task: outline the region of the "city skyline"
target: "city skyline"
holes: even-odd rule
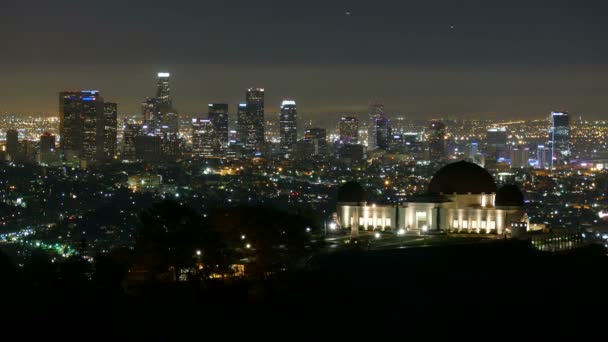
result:
[[[379,98],[385,103],[387,112],[417,117],[476,116],[483,118],[514,116],[521,118],[541,117],[551,110],[561,110],[594,118],[604,115],[604,95],[608,78],[608,50],[603,43],[608,26],[601,16],[608,7],[601,1],[537,1],[533,4],[517,1],[499,5],[473,1],[458,3],[437,0],[433,3],[340,1],[327,4],[316,1],[291,5],[288,17],[283,16],[285,8],[270,1],[249,2],[235,1],[230,5],[183,1],[178,5],[162,1],[132,2],[128,5],[114,1],[98,3],[50,3],[36,0],[24,4],[14,2],[2,6],[0,25],[5,44],[0,61],[0,72],[5,80],[0,86],[0,112],[21,114],[56,113],[53,94],[57,91],[75,89],[97,89],[120,104],[121,115],[137,113],[140,100],[150,95],[149,82],[156,71],[167,70],[174,76],[173,94],[179,111],[194,117],[205,112],[206,103],[221,102],[235,106],[241,99],[241,90],[251,86],[261,86],[267,89],[268,113],[278,113],[282,98],[298,98],[302,117],[320,117],[327,114],[364,113],[370,101]],[[252,28],[258,39],[244,39],[242,34]],[[155,27],[149,19],[160,19],[169,24]],[[156,43],[170,42],[165,49]],[[114,25],[106,24],[110,16]]]

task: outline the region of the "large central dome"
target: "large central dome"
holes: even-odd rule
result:
[[[446,165],[434,174],[428,189],[430,193],[456,194],[467,194],[496,193],[497,187],[493,178],[488,171],[476,164],[464,161],[460,161]]]

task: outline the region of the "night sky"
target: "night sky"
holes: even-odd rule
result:
[[[384,1],[268,1],[264,0],[184,1],[177,0],[67,1],[2,0],[0,4],[0,112],[35,113],[57,113],[57,92],[63,89],[99,89],[106,99],[118,102],[121,114],[138,113],[141,99],[154,95],[156,71],[170,71],[173,76],[174,104],[186,116],[205,112],[208,101],[228,101],[232,113],[249,85],[266,87],[268,112],[276,110],[282,97],[294,97],[304,118],[315,118],[324,113],[364,112],[370,99],[381,99],[389,112],[418,117],[543,117],[554,107],[592,118],[605,117],[608,88],[608,2],[595,0],[461,1],[454,0]]]

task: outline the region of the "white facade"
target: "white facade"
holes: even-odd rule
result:
[[[521,207],[495,207],[495,194],[468,194],[464,195],[456,194],[438,197],[437,201],[419,202],[409,202],[404,205],[397,206],[389,205],[378,205],[363,203],[338,203],[338,214],[341,226],[355,231],[362,230],[396,230],[403,229],[411,233],[440,232],[459,233],[504,234],[510,231],[511,223],[529,223],[527,215]]]

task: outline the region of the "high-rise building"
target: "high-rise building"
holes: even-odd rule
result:
[[[570,141],[570,129],[569,116],[567,112],[551,112],[551,121],[552,123],[550,135],[551,159],[551,169],[555,168],[557,165],[566,164],[569,162],[570,152],[569,139]]]
[[[136,157],[135,159],[144,161],[145,162],[159,162],[162,158],[162,140],[160,136],[156,135],[136,135],[135,138],[135,143]]]
[[[524,146],[518,146],[512,148],[510,152],[511,162],[511,168],[525,168],[529,166],[529,158],[530,152],[528,147]]]
[[[55,149],[56,137],[45,131],[40,137],[40,144],[39,161],[40,163],[49,164],[55,160]]]
[[[310,128],[305,130],[304,137],[303,141],[308,141],[312,146],[312,155],[321,155],[326,154],[327,150],[327,134],[326,129],[322,128]]]
[[[170,73],[166,72],[159,72],[157,75],[157,85],[156,96],[153,98],[147,98],[142,104],[142,118],[145,124],[149,126],[150,130],[157,134],[166,135],[163,138],[175,139],[177,135],[179,126],[179,117],[177,113],[174,109],[171,94],[171,90]]]
[[[501,158],[508,158],[508,148],[507,150],[508,136],[507,131],[505,127],[499,127],[497,128],[492,128],[487,130],[486,141],[486,155],[491,161],[495,161]]]
[[[14,160],[17,156],[19,149],[18,132],[15,130],[11,129],[6,131],[6,151],[9,156],[11,160]]]
[[[377,148],[378,139],[377,135],[378,131],[377,123],[378,125],[378,119],[385,117],[384,116],[384,104],[377,102],[372,102],[369,106],[369,112],[368,131],[367,129],[368,135],[368,150],[373,150]]]
[[[228,104],[222,103],[212,103],[208,105],[208,114],[209,118],[214,126],[215,134],[221,145],[222,150],[226,149],[229,143],[229,123]]]
[[[342,117],[338,124],[338,129],[341,142],[345,144],[356,144],[359,139],[359,130],[358,119],[354,117]]]
[[[192,151],[194,157],[211,157],[218,156],[220,144],[217,138],[214,126],[211,120],[207,118],[196,118],[192,120]]]
[[[552,167],[551,166],[551,149],[543,145],[538,145],[537,148],[537,163],[536,168],[543,169]]]
[[[246,134],[243,143],[243,147],[248,154],[260,155],[263,149],[264,143],[264,88],[248,88],[246,95],[246,104],[247,118],[244,123]]]
[[[157,102],[156,98],[147,98],[142,102],[141,106],[142,118],[143,123],[147,125],[153,125],[155,118],[159,117],[159,113],[156,113],[157,108],[156,103]]]
[[[125,122],[123,129],[123,145],[122,152],[121,156],[122,160],[133,161],[137,159],[136,146],[136,137],[144,134],[142,125],[138,124],[134,124]]]
[[[116,154],[117,134],[117,104],[115,103],[106,102],[104,105],[104,109],[98,140],[98,150],[99,160],[113,160]]]
[[[97,156],[97,140],[99,129],[98,125],[101,125],[104,109],[104,103],[98,91],[90,91],[75,91],[61,92],[59,96],[60,103],[59,107],[60,119],[61,151],[66,155],[72,155],[77,156],[81,159],[89,161],[94,160]]]
[[[377,149],[386,150],[388,149],[390,140],[390,120],[380,115],[375,121],[375,132],[376,141],[375,146]]]
[[[297,110],[295,101],[289,100],[284,100],[281,105],[280,122],[280,144],[282,152],[286,155],[293,153],[293,150],[297,141]]]
[[[446,131],[445,124],[439,121],[432,121],[429,127],[428,139],[429,149],[429,158],[434,161],[441,160],[445,158],[445,135]]]

